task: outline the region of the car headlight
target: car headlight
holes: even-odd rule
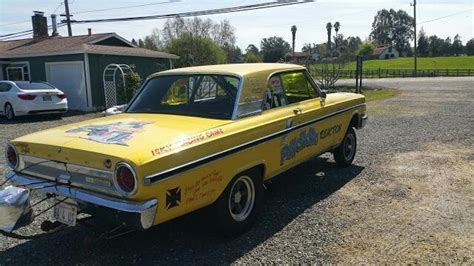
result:
[[[5,150],[5,155],[8,166],[12,169],[16,169],[18,167],[19,161],[19,157],[15,147],[13,145],[9,144],[8,144]]]
[[[123,194],[130,195],[135,193],[137,189],[137,179],[136,174],[132,166],[124,162],[121,162],[116,165],[114,175],[114,183],[117,189]]]

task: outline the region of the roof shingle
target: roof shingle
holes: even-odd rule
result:
[[[65,37],[58,36],[54,37],[50,37],[38,40],[32,39],[27,39],[8,41],[0,41],[0,58],[6,59],[11,58],[67,54],[84,53],[107,54],[130,56],[150,57],[174,59],[180,58],[176,55],[135,47],[117,46],[92,44],[96,41],[109,37],[116,37],[116,33],[103,33],[101,34],[83,35],[79,36]]]

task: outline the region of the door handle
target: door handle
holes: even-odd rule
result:
[[[293,111],[295,115],[301,114],[302,113],[302,109],[300,108],[295,108]]]

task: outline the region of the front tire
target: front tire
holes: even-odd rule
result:
[[[14,110],[11,104],[9,103],[7,103],[4,110],[5,116],[7,120],[11,121],[15,119],[15,115]]]
[[[356,134],[353,128],[351,126],[347,131],[342,142],[341,143],[333,152],[334,158],[336,162],[339,167],[347,167],[351,165],[355,157],[357,148],[357,141]]]
[[[241,234],[249,229],[255,221],[263,200],[263,188],[261,176],[257,171],[247,171],[235,176],[215,203],[213,211],[216,216],[217,229],[227,236],[236,236]]]

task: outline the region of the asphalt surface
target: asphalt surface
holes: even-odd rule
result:
[[[327,154],[303,164],[277,177],[265,195],[264,208],[257,223],[250,231],[237,238],[224,238],[209,231],[206,221],[195,215],[187,216],[142,232],[133,233],[111,240],[89,241],[90,231],[83,227],[68,228],[56,234],[33,240],[16,240],[0,236],[0,265],[19,264],[206,264],[253,263],[456,263],[473,264],[474,256],[474,173],[474,78],[421,78],[417,79],[389,79],[364,81],[366,85],[399,89],[400,96],[368,104],[370,118],[368,127],[358,132],[358,153],[352,167],[337,169],[331,155]],[[12,124],[0,119],[0,146],[15,137],[38,130],[97,116],[96,113],[53,120],[45,118],[24,119]],[[23,230],[23,233],[38,233],[39,220]],[[0,169],[5,167],[4,159],[0,158]],[[350,84],[354,81],[341,81],[340,84]]]

